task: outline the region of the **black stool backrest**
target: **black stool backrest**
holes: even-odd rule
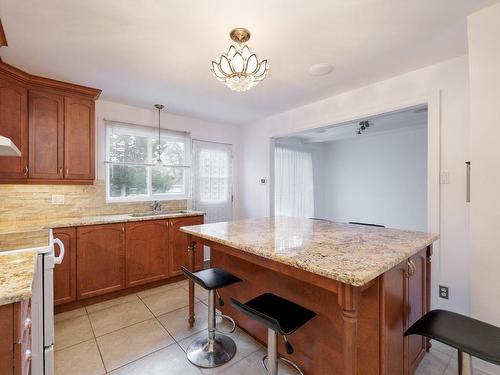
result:
[[[360,225],[376,227],[385,228],[385,226],[383,225],[369,223],[355,222],[349,222],[349,224]]]
[[[261,322],[265,326],[271,329],[276,332],[279,332],[282,336],[287,334],[282,331],[278,321],[277,320],[258,311],[245,304],[238,301],[230,297],[231,303],[234,307],[257,321]]]

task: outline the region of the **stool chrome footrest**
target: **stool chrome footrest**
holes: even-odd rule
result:
[[[278,360],[280,360],[294,368],[297,372],[298,374],[303,375],[304,375],[300,368],[293,362],[283,357],[278,357]],[[268,358],[268,357],[266,354],[262,359],[262,364],[266,371],[268,371],[268,368],[266,363]]]
[[[199,367],[208,368],[217,367],[226,363],[232,359],[236,352],[236,346],[233,340],[227,336],[223,335],[216,335],[214,339],[211,339],[207,337],[201,337],[194,341],[187,349],[187,356],[190,362]]]
[[[231,329],[228,331],[227,332],[221,331],[216,328],[216,332],[218,332],[222,334],[229,334],[233,333],[236,329],[236,324],[234,320],[230,317],[224,314],[220,313],[216,313],[216,317],[220,317],[220,318],[228,320],[232,325]]]

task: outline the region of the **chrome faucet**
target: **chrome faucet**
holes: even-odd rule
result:
[[[161,203],[158,201],[156,200],[151,204],[152,210],[154,213],[158,213],[162,211]]]

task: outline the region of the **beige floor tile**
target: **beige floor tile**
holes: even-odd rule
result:
[[[96,337],[106,334],[111,332],[152,318],[153,316],[147,307],[139,299],[137,301],[119,304],[105,309],[90,313],[89,316]]]
[[[55,375],[101,375],[105,374],[105,369],[100,356],[97,345],[94,339],[93,339],[56,352],[55,353]]]
[[[263,348],[263,346],[243,331],[238,328],[235,332],[231,334],[227,334],[235,341],[237,347],[237,351],[235,357],[229,362],[225,365],[219,367],[215,369],[202,369],[203,374],[217,374],[217,371],[222,371],[242,359]],[[199,337],[202,337],[207,335],[206,331],[202,331],[179,342],[179,344],[185,351],[193,341]],[[227,329],[227,323],[225,322],[218,327],[221,329]]]
[[[180,281],[176,283],[175,284],[179,286],[187,288],[188,286],[188,280],[186,279],[181,281]]]
[[[127,365],[109,373],[115,375],[178,375],[200,375],[201,373],[196,367],[189,363],[184,352],[182,350],[176,343],[166,348],[153,353]]]
[[[208,291],[197,284],[195,284],[195,297],[199,299],[200,300],[206,300],[208,297]],[[189,290],[188,284],[187,280],[182,286],[184,289]]]
[[[440,341],[432,340],[431,341],[431,351],[437,350],[438,351],[448,355],[452,355],[456,353],[456,349],[454,349],[454,348],[439,342]]]
[[[79,308],[77,309],[61,313],[55,315],[55,322],[61,322],[68,319],[71,319],[86,315],[87,313],[85,309],[86,308]]]
[[[228,366],[227,365],[214,369],[201,371],[205,373],[221,375],[266,375],[267,373],[262,364],[262,357],[266,354],[265,349],[261,349],[242,359]],[[296,375],[297,371],[288,365],[280,361],[279,366],[279,375]]]
[[[110,371],[129,363],[153,352],[175,343],[174,339],[172,338],[157,320],[155,318],[142,322],[96,338],[107,371]]]
[[[171,284],[166,284],[161,286],[149,289],[147,289],[137,293],[137,295],[141,298],[147,297],[156,294],[164,292],[168,290],[170,290],[181,287],[181,284],[177,283],[169,283]]]
[[[188,292],[183,288],[179,287],[175,287],[175,288],[151,295],[145,297],[141,297],[142,300],[155,316],[159,316],[168,312],[187,306],[189,305]]]
[[[430,353],[426,354],[421,363],[415,372],[415,375],[442,375],[445,371],[452,357],[443,353],[437,352],[435,353]]]
[[[88,340],[94,337],[91,325],[87,314],[71,319],[67,319],[55,323],[55,350],[60,350],[68,347]]]
[[[193,328],[189,328],[188,315],[189,308],[185,307],[173,311],[158,317],[158,319],[161,323],[173,337],[177,342],[200,331],[207,329],[207,318],[208,309],[203,303],[199,302],[195,304],[195,311],[196,319]]]
[[[87,306],[86,307],[87,312],[90,313],[98,311],[107,308],[123,303],[131,302],[139,300],[136,294],[131,294],[124,296],[105,301],[91,305]]]

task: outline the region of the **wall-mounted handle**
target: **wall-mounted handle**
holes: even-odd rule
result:
[[[471,178],[471,163],[472,162],[468,161],[466,163],[466,202],[469,203],[470,201],[470,196],[471,190],[470,192]]]

